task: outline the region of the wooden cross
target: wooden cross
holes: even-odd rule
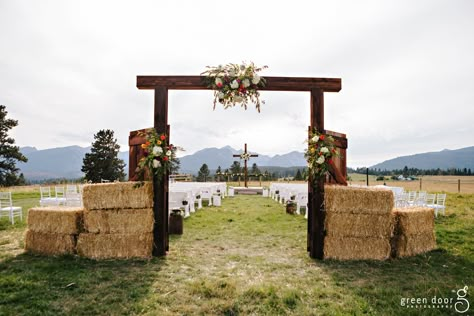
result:
[[[248,173],[248,169],[247,162],[250,158],[251,157],[258,157],[258,155],[256,154],[249,154],[247,151],[247,143],[245,143],[244,148],[244,153],[240,155],[238,155],[234,154],[233,157],[238,157],[242,159],[244,159],[244,180],[245,186],[247,189],[248,185],[247,181]]]

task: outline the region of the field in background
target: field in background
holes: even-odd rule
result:
[[[369,186],[380,185],[386,184],[388,186],[404,187],[406,191],[415,190],[420,190],[420,179],[421,181],[421,190],[435,193],[438,192],[443,192],[458,193],[458,180],[460,180],[460,193],[474,193],[474,176],[421,176],[418,180],[408,181],[396,181],[390,180],[380,181],[376,181],[376,176],[369,175]],[[360,174],[349,174],[351,179],[348,183],[356,185],[366,185],[366,175]]]

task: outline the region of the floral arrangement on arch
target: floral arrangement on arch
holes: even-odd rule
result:
[[[339,156],[335,145],[334,138],[331,136],[321,134],[313,130],[310,134],[308,142],[308,147],[305,151],[304,155],[308,163],[309,171],[314,181],[324,177],[330,168],[330,166],[334,164],[334,158]]]
[[[249,160],[251,155],[250,153],[243,153],[240,155],[240,159],[247,160]]]
[[[176,154],[177,150],[181,150],[181,148],[168,144],[168,136],[165,134],[158,134],[154,128],[148,129],[144,132],[139,133],[139,135],[145,137],[146,142],[140,146],[144,151],[144,155],[140,160],[138,164],[137,171],[139,179],[143,180],[148,172],[157,176],[159,181],[165,173],[171,171],[174,159],[176,159]]]
[[[257,73],[269,66],[257,67],[256,67],[253,62],[249,63],[220,65],[216,67],[206,66],[209,69],[200,74],[205,76],[204,81],[206,85],[214,90],[214,110],[217,102],[222,103],[225,109],[239,104],[246,109],[249,101],[255,104],[257,111],[260,112],[260,104],[266,103],[259,99],[260,95],[258,88],[265,87],[266,80]]]

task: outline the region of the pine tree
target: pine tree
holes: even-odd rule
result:
[[[208,177],[209,177],[210,172],[208,167],[207,164],[204,163],[201,167],[198,172],[197,181],[200,182],[206,182]]]
[[[294,178],[294,180],[299,181],[303,180],[303,179],[300,169],[298,169],[296,174]]]
[[[230,172],[234,175],[233,177],[234,181],[238,178],[238,174],[242,173],[241,172],[241,167],[240,162],[236,161],[234,161],[232,165],[230,167]]]
[[[8,131],[18,125],[18,121],[6,118],[8,113],[4,105],[0,105],[0,186],[6,186],[17,185],[19,180],[16,174],[19,170],[16,166],[16,162],[20,161],[23,162],[27,162],[27,158],[20,152],[18,146],[14,146],[15,140],[8,136]]]
[[[118,158],[120,147],[117,143],[117,141],[114,137],[114,131],[106,129],[108,130],[101,130],[93,136],[95,140],[92,144],[91,152],[85,154],[81,171],[84,171],[86,180],[96,183],[102,180],[107,180],[111,181],[118,180],[123,181],[125,177],[124,169],[125,165],[124,161]]]

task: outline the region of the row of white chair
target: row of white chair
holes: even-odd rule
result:
[[[416,191],[411,191],[407,192],[402,192],[394,196],[395,200],[395,207],[407,207],[420,206],[432,208],[434,209],[436,218],[438,216],[438,212],[442,212],[444,216],[445,213],[446,194],[442,193],[434,194],[423,191],[418,192]]]
[[[12,225],[14,224],[14,218],[19,217],[21,221],[22,219],[22,207],[18,206],[13,206],[12,196],[12,192],[0,192],[0,217],[4,216],[8,216],[10,221],[11,221]]]
[[[290,200],[294,200],[297,205],[296,213],[301,215],[301,209],[305,209],[305,218],[308,219],[308,188],[307,184],[300,184],[278,183],[271,183],[269,189],[270,193],[270,197],[276,201],[282,204]]]
[[[57,206],[61,205],[70,206],[83,206],[82,193],[83,185],[67,185],[65,186],[54,186],[54,195],[52,195],[51,187],[47,186],[40,186],[40,206]]]
[[[197,209],[201,209],[203,201],[207,201],[209,206],[215,205],[220,207],[220,199],[225,197],[227,195],[225,183],[217,182],[174,182],[169,184],[169,210],[180,208],[184,209],[185,215],[183,216],[188,217],[196,211],[196,203],[197,205]]]

